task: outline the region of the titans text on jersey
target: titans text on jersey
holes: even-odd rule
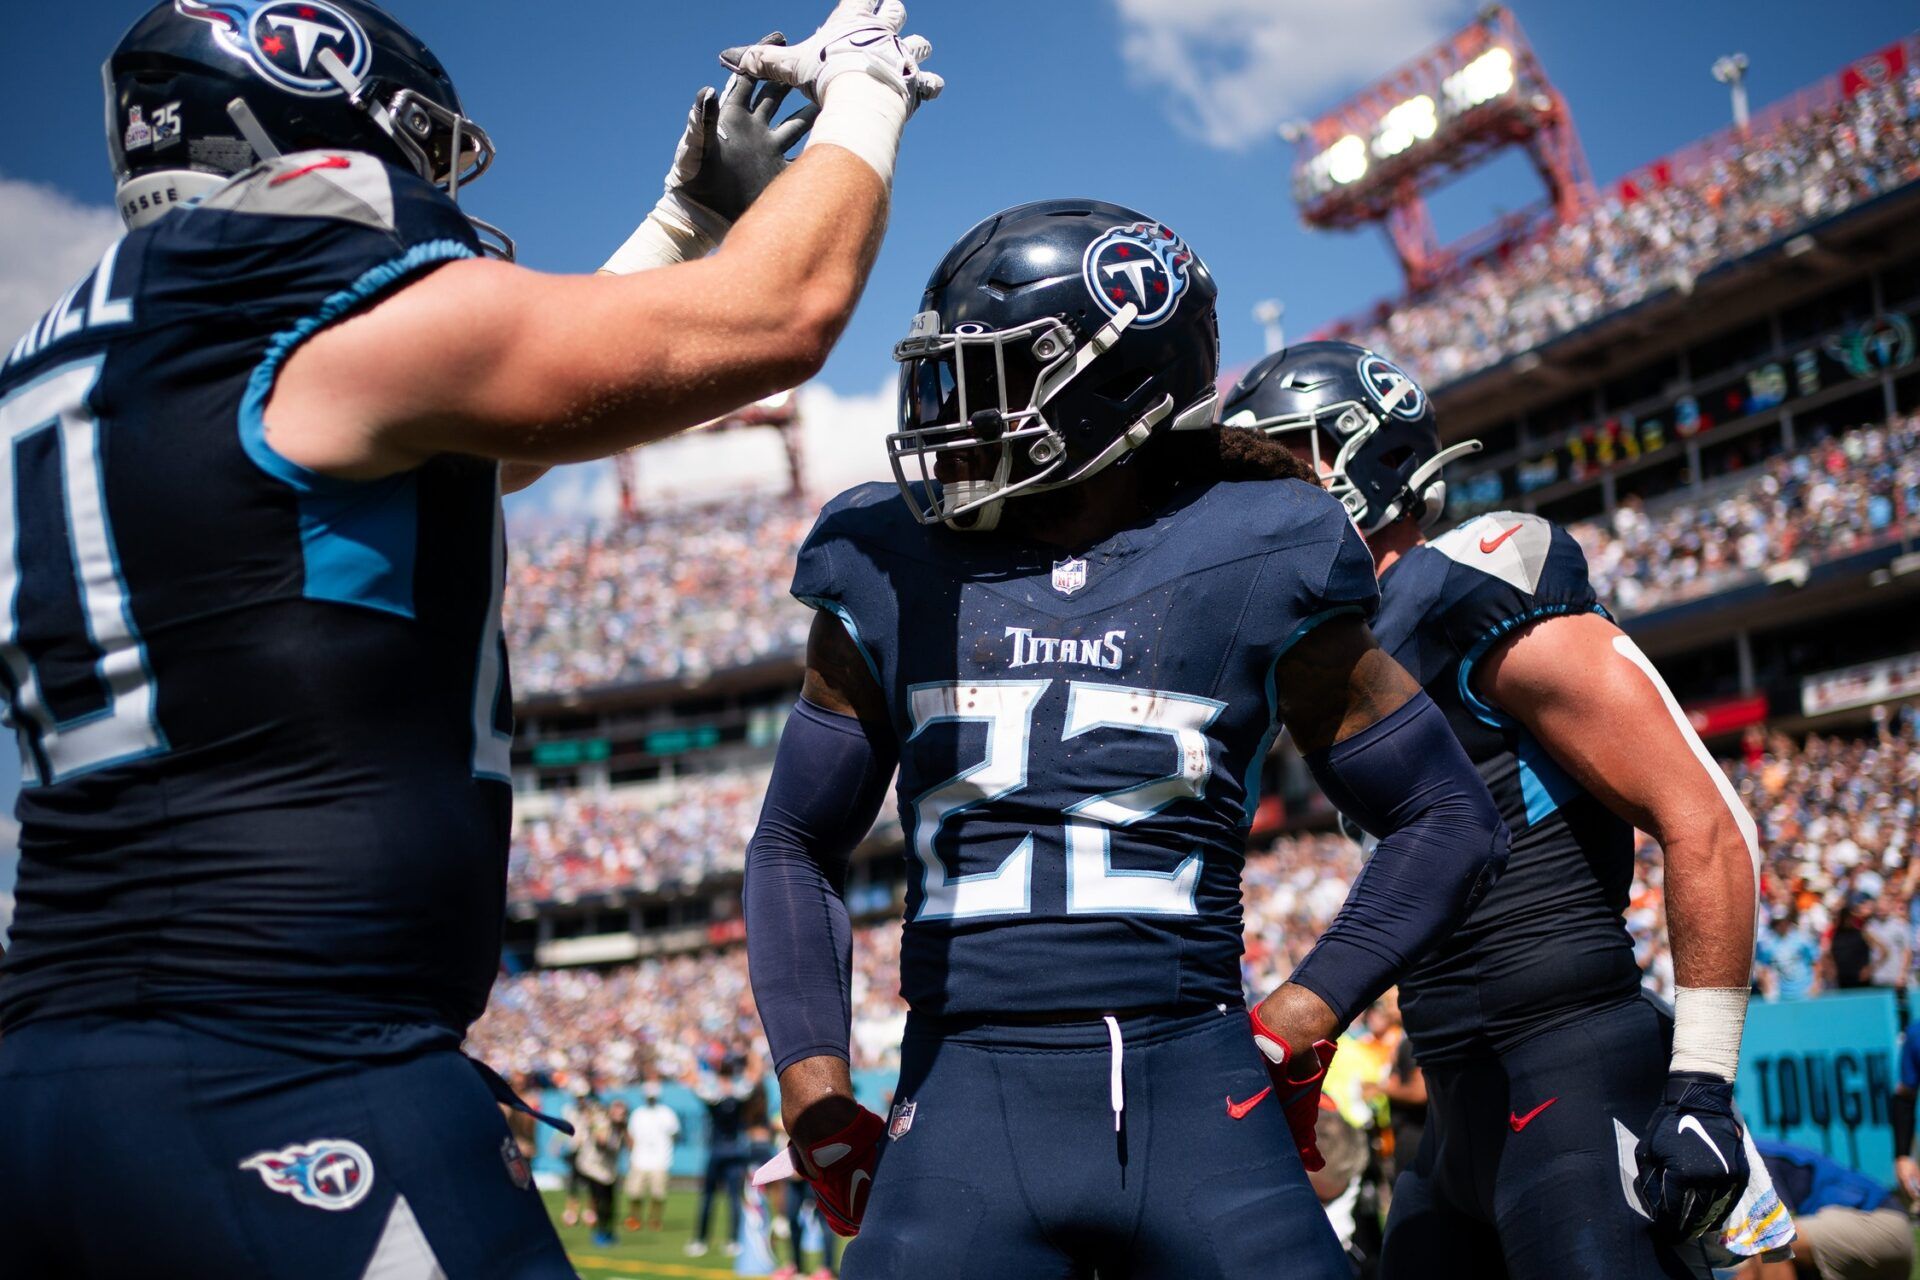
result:
[[[793,594],[841,618],[887,693],[900,752],[898,803],[908,835],[909,887],[902,961],[904,995],[917,1014],[965,1015],[1241,1005],[1240,869],[1261,764],[1277,733],[1273,680],[1279,658],[1315,625],[1334,615],[1371,615],[1376,598],[1370,555],[1338,503],[1311,486],[1291,480],[1223,483],[1182,490],[1149,522],[1111,537],[1072,561],[1009,536],[918,525],[893,484],[857,487],[829,503],[799,555]]]
[[[205,1019],[322,1047],[332,1037],[370,1052],[365,1026],[413,1028],[390,1039],[455,1041],[483,1006],[497,963],[508,831],[510,702],[499,620],[503,559],[496,466],[450,455],[381,481],[350,482],[309,471],[274,452],[262,416],[279,367],[307,336],[440,264],[478,254],[471,226],[438,190],[367,155],[312,151],[266,162],[189,209],[132,232],[8,350],[0,381],[0,656],[24,777],[18,909],[0,978],[0,1024],[9,1032],[42,1018],[92,1012]]]

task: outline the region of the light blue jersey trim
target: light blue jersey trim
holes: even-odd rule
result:
[[[798,596],[798,600],[807,606],[830,613],[839,619],[874,677],[876,685],[885,688],[876,660],[861,636],[858,626],[851,613],[843,603],[823,597],[809,596]]]
[[[257,467],[301,492],[354,487],[363,483],[325,475],[284,458],[267,443],[263,412],[285,361],[313,336],[411,278],[425,267],[476,256],[466,245],[454,240],[433,240],[413,247],[400,257],[368,270],[347,288],[328,297],[317,312],[275,336],[262,360],[252,373],[239,410],[239,429],[243,448]]]
[[[1545,750],[1544,746],[1529,734],[1521,732],[1516,752],[1516,759],[1528,826],[1534,826],[1555,812],[1580,793],[1580,788]]]
[[[239,434],[244,451],[256,467],[299,493],[299,521],[305,573],[305,597],[357,605],[410,618],[414,616],[413,581],[417,548],[418,476],[411,471],[373,481],[359,481],[325,475],[284,458],[267,441],[263,413],[285,361],[309,339],[432,266],[474,257],[472,250],[455,240],[436,240],[418,245],[399,257],[365,272],[353,285],[328,297],[317,312],[275,336],[249,381],[239,412]]]
[[[1543,606],[1509,617],[1494,627],[1473,644],[1461,661],[1458,671],[1458,691],[1462,702],[1475,717],[1493,728],[1504,730],[1515,727],[1516,722],[1480,699],[1471,688],[1471,675],[1475,665],[1499,641],[1516,630],[1544,618],[1592,613],[1611,618],[1604,607],[1596,603],[1589,605],[1555,605]]]

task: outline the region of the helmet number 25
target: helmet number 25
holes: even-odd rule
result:
[[[1226,705],[1212,699],[1115,685],[1070,681],[1062,741],[1099,729],[1129,730],[1166,736],[1177,753],[1175,770],[1140,784],[1083,798],[1065,810],[1066,909],[1069,914],[1196,914],[1195,895],[1202,859],[1195,852],[1170,871],[1116,870],[1112,864],[1110,831],[1152,816],[1179,800],[1201,797],[1212,769],[1206,730]],[[953,816],[1005,797],[1028,785],[1034,713],[1053,680],[931,683],[910,689],[911,741],[932,725],[945,722],[984,722],[987,727],[986,754],[980,762],[918,796],[912,803],[912,850],[921,867],[923,892],[912,919],[959,919],[1031,912],[1034,839],[1030,834],[992,871],[953,875],[935,848],[941,829]]]

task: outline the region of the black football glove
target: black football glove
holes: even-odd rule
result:
[[[669,188],[731,225],[787,167],[787,152],[808,132],[820,109],[810,103],[777,125],[773,118],[790,91],[788,85],[759,81],[736,72],[721,92],[701,90],[667,183]],[[776,31],[760,43],[773,46],[784,45],[784,38]]]
[[[1661,1106],[1655,1111],[1635,1152],[1638,1172],[1633,1185],[1658,1228],[1675,1239],[1691,1239],[1721,1225],[1747,1184],[1750,1171],[1741,1124],[1733,1109],[1733,1084],[1703,1072],[1670,1072]]]

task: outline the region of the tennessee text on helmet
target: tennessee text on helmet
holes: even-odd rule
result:
[[[1363,534],[1371,534],[1409,514],[1427,529],[1442,519],[1447,486],[1439,474],[1448,462],[1483,448],[1477,439],[1442,448],[1428,397],[1416,381],[1386,358],[1350,343],[1313,341],[1287,348],[1258,362],[1236,385],[1225,400],[1223,426],[1254,429],[1275,437],[1304,432],[1316,471],[1321,471],[1328,491],[1340,501]],[[1329,463],[1322,455],[1327,448],[1334,454]]]
[[[332,146],[367,152],[408,168],[457,199],[459,190],[489,169],[496,152],[487,133],[463,113],[457,92],[436,58],[413,34],[368,0],[165,0],[132,26],[103,68],[107,103],[107,134],[123,219],[134,229],[183,204],[193,204],[254,164],[288,152]],[[469,216],[490,253],[511,259],[513,242],[496,228]]]
[[[1075,485],[1126,459],[1161,430],[1206,429],[1212,425],[1217,344],[1213,283],[1204,265],[1171,230],[1128,209],[1096,201],[1049,201],[1014,207],[976,226],[953,247],[928,284],[923,306],[893,354],[901,366],[901,428],[886,439],[895,477],[917,520],[973,530],[993,529],[1007,500]]]

